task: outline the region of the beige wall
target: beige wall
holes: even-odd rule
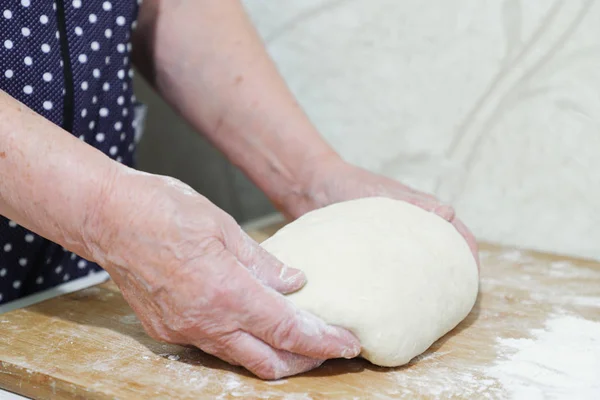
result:
[[[481,239],[600,259],[600,127],[600,3],[596,1],[494,0],[435,0],[424,3],[418,0],[310,0],[287,2],[267,0],[245,0],[245,4],[266,41],[269,50],[299,100],[330,143],[350,161],[436,194],[455,204],[460,214]],[[239,217],[264,213],[266,202],[218,156],[163,109],[155,106],[152,99],[153,111],[139,158],[145,168],[176,175],[193,184]]]

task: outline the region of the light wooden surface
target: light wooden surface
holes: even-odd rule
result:
[[[523,386],[543,394],[560,393],[561,388],[544,381],[530,379],[517,358],[522,344],[532,345],[553,332],[549,322],[568,318],[594,329],[600,318],[600,264],[586,261],[483,245],[480,296],[472,312],[457,328],[434,344],[430,349],[407,366],[393,369],[378,368],[362,360],[335,360],[308,374],[274,382],[259,381],[239,368],[232,367],[195,349],[158,343],[147,336],[115,286],[110,282],[5,314],[0,316],[0,387],[35,398],[70,399],[240,399],[360,399],[433,398],[513,398]],[[586,385],[585,394],[594,393],[594,371],[579,380],[576,375],[568,383]],[[277,227],[250,232],[259,242],[269,236]],[[522,377],[511,375],[513,361],[520,363]]]

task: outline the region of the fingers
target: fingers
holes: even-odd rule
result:
[[[259,287],[247,288],[247,293],[253,293],[244,301],[241,323],[242,329],[260,339],[275,348],[317,359],[344,358],[352,358],[357,356],[361,351],[360,343],[351,333],[344,329],[328,325],[323,321],[315,316],[297,308],[286,298],[273,291],[258,285]]]
[[[455,218],[455,211],[453,207],[442,202],[433,196],[417,192],[409,192],[407,193],[403,193],[401,199],[430,212],[434,213],[444,219],[450,222]]]
[[[478,251],[478,247],[476,239],[467,227],[458,219],[454,219],[452,222],[453,225],[457,230],[465,239],[477,263],[478,269],[480,269],[480,261]]]
[[[212,354],[233,364],[241,365],[257,376],[263,379],[278,379],[308,371],[321,365],[324,360],[319,360],[281,350],[274,349],[262,341],[247,333],[242,331],[237,331],[221,338],[221,345],[218,351],[216,351]]]
[[[244,266],[261,282],[265,285],[281,293],[286,294],[295,292],[305,285],[306,278],[303,272],[297,269],[286,266],[263,248],[240,229],[238,239],[231,250],[241,263]]]

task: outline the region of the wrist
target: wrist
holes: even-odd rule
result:
[[[332,150],[331,152],[324,153],[306,160],[299,169],[298,180],[294,190],[288,190],[279,207],[286,216],[296,219],[307,212],[324,206],[330,203],[327,191],[328,184],[326,183],[329,177],[335,174],[334,171],[345,166],[345,161],[336,153]]]
[[[119,218],[119,205],[117,200],[119,197],[118,188],[123,185],[123,178],[128,168],[116,162],[110,162],[102,172],[93,191],[91,191],[86,203],[83,221],[78,240],[80,248],[78,254],[101,265],[105,263],[105,256],[107,249],[111,247],[111,241],[114,240],[117,230],[115,226]]]

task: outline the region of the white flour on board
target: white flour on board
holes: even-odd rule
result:
[[[489,375],[495,377],[509,393],[511,398],[532,400],[549,398],[600,399],[600,323],[571,316],[553,316],[546,321],[545,329],[533,330],[531,339],[514,339],[498,338],[497,342],[502,360],[490,370]]]

